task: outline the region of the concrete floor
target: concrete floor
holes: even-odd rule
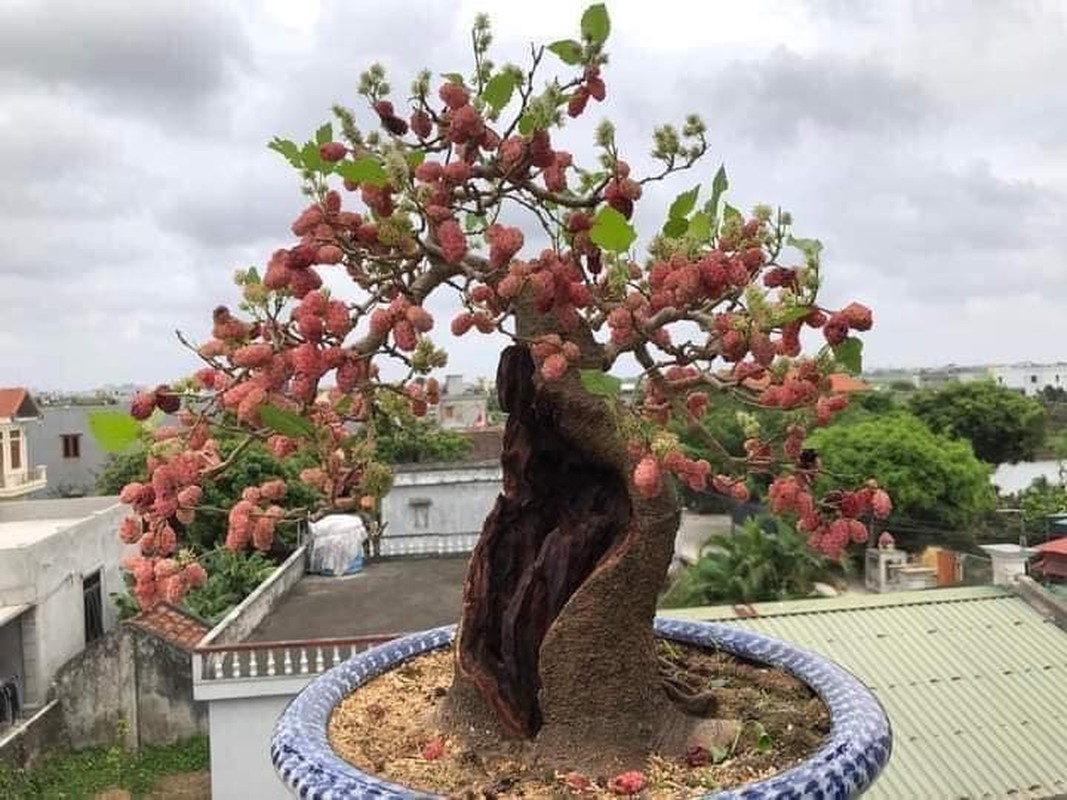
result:
[[[371,563],[354,575],[339,577],[306,575],[295,585],[246,641],[268,641],[350,637],[371,634],[413,632],[458,621],[460,609],[463,579],[467,564],[467,557],[407,559]]]
[[[297,583],[246,641],[269,641],[348,637],[372,634],[412,632],[459,621],[462,587],[468,559],[464,557],[402,559],[372,563],[354,575],[342,577],[305,576]],[[676,556],[689,562],[695,561],[704,542],[715,533],[730,533],[730,518],[725,515],[696,515],[685,512],[676,542]]]

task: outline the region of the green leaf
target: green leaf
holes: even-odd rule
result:
[[[694,208],[699,194],[700,186],[699,184],[692,189],[677,196],[670,206],[669,215],[670,219],[685,219]]]
[[[484,101],[490,105],[497,113],[508,104],[516,87],[516,78],[513,72],[502,72],[493,76],[486,85],[481,95]]]
[[[621,213],[609,205],[604,205],[594,219],[590,234],[591,240],[604,249],[614,252],[626,252],[635,240],[638,234]]]
[[[463,76],[458,73],[442,73],[441,76],[451,82],[460,84],[461,85],[465,85]]]
[[[806,306],[798,306],[786,309],[776,314],[775,319],[778,324],[784,324],[804,319],[811,314],[813,308]]]
[[[124,452],[140,441],[143,425],[127,413],[116,411],[99,411],[88,413],[88,420],[90,431],[94,439],[100,448],[108,452]]]
[[[261,283],[261,278],[256,268],[253,266],[248,269],[246,273],[246,283],[251,284],[257,284]]]
[[[724,165],[721,164],[714,177],[712,187],[712,195],[707,207],[713,217],[717,214],[719,200],[729,187],[729,183]]]
[[[756,747],[759,752],[766,753],[772,749],[773,745],[772,737],[764,730],[759,733],[756,742]]]
[[[365,155],[353,161],[338,162],[337,171],[341,176],[351,181],[362,184],[367,183],[379,187],[387,185],[389,181],[387,174],[382,166],[373,156]]]
[[[329,171],[329,165],[321,158],[318,145],[314,142],[308,141],[301,150],[301,160],[305,169],[313,171],[324,172]]]
[[[409,166],[412,170],[416,169],[421,163],[423,163],[426,157],[426,153],[422,150],[413,150],[406,154],[406,160]]]
[[[268,144],[268,148],[277,152],[287,159],[292,166],[299,168],[303,166],[300,149],[294,142],[276,137]]]
[[[582,36],[596,44],[600,44],[607,40],[610,30],[610,19],[606,7],[602,2],[588,7],[583,14],[581,21]]]
[[[823,247],[822,243],[816,239],[799,238],[790,235],[786,242],[789,246],[794,247],[804,254],[809,259],[817,259]]]
[[[534,131],[534,118],[528,113],[522,116],[519,121],[518,126],[519,133],[523,135],[528,135]]]
[[[583,59],[583,50],[582,46],[579,42],[572,40],[560,40],[548,45],[547,49],[557,55],[565,64],[572,65],[576,65],[581,63]]]
[[[595,369],[581,369],[579,374],[582,385],[590,394],[606,397],[617,397],[621,388],[622,382],[619,378]]]
[[[723,218],[725,222],[733,219],[740,221],[744,218],[739,210],[727,203],[723,207]]]
[[[260,407],[259,412],[260,417],[264,424],[282,434],[294,438],[314,436],[315,430],[313,423],[300,415],[273,405],[267,404]]]
[[[698,212],[689,220],[687,235],[698,242],[706,242],[711,238],[712,219],[708,213],[703,212]]]
[[[729,753],[726,748],[719,746],[712,746],[709,751],[709,754],[714,764],[718,764],[723,762],[729,757]]]
[[[316,130],[315,140],[318,145],[321,145],[333,141],[333,136],[332,123],[328,122],[319,127],[317,131]]]
[[[679,238],[687,233],[689,226],[688,221],[684,218],[678,218],[672,217],[667,221],[663,227],[663,234],[671,238]]]
[[[859,339],[854,337],[850,337],[833,347],[834,356],[838,363],[850,373],[859,375],[862,371],[862,358],[863,342]]]

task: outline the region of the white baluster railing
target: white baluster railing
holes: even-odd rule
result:
[[[378,635],[328,639],[245,642],[226,645],[209,645],[194,651],[193,656],[197,663],[194,672],[200,684],[239,680],[268,680],[274,678],[317,675],[340,663],[346,658],[371,647],[397,638],[400,634]]]

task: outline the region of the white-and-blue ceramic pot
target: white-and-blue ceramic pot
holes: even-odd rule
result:
[[[807,761],[766,779],[705,796],[719,800],[821,800],[855,798],[871,785],[890,758],[892,739],[890,726],[883,708],[869,690],[850,673],[821,656],[773,638],[744,629],[716,623],[655,618],[655,633],[665,639],[700,646],[713,646],[747,659],[786,669],[811,687],[827,705],[832,722],[829,738]],[[326,730],[334,708],[357,687],[419,654],[450,645],[456,630],[452,625],[403,637],[359,654],[313,680],[289,705],[277,722],[269,752],[276,771],[295,796],[309,800],[339,800],[343,798],[378,798],[396,800],[436,797],[364,773],[332,751]]]

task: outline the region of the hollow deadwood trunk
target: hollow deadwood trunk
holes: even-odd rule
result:
[[[454,678],[445,717],[465,735],[532,739],[536,753],[547,762],[594,769],[639,762],[650,750],[681,749],[690,726],[668,700],[660,679],[652,627],[656,601],[672,556],[680,512],[671,491],[651,501],[638,496],[631,481],[625,443],[616,425],[615,411],[602,399],[585,392],[576,374],[548,384],[537,379],[531,353],[520,345],[503,352],[496,381],[501,407],[508,413],[503,456],[504,489],[488,518],[467,570]],[[596,350],[587,349],[589,364],[596,364]]]

